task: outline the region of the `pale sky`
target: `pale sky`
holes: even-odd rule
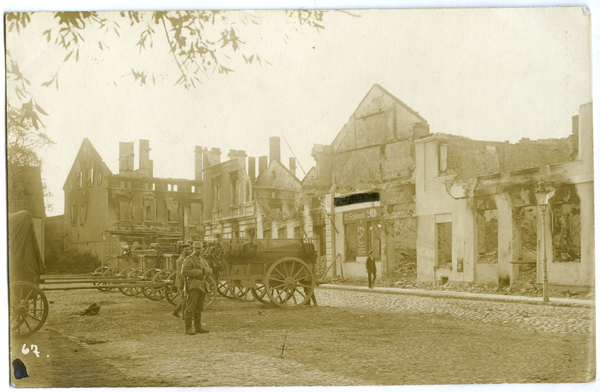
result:
[[[138,139],[149,139],[155,177],[194,178],[194,146],[220,147],[224,161],[230,149],[245,150],[252,156],[268,155],[268,136],[282,136],[282,163],[287,164],[291,153],[283,139],[288,140],[306,172],[315,164],[309,152],[314,144],[330,144],[373,84],[378,83],[428,120],[432,133],[448,133],[478,139],[516,142],[524,136],[531,139],[567,137],[571,131],[571,117],[577,114],[579,105],[592,101],[591,70],[591,22],[580,7],[562,8],[407,10],[368,10],[352,11],[360,18],[338,13],[327,16],[325,30],[318,32],[286,21],[281,11],[253,12],[260,24],[242,38],[273,65],[235,64],[233,74],[212,76],[191,92],[175,85],[172,75],[154,85],[138,86],[131,77],[121,77],[138,64],[150,65],[156,74],[177,75],[166,48],[155,48],[153,57],[138,54],[135,34],[126,35],[126,22],[120,18],[122,39],[110,34],[105,37],[112,50],[99,51],[96,45],[80,55],[79,63],[71,61],[60,67],[59,87],[38,87],[55,73],[67,52],[47,43],[42,34],[52,14],[35,14],[31,26],[19,35],[10,32],[5,43],[34,87],[36,100],[50,116],[41,118],[56,145],[42,153],[45,160],[43,175],[53,195],[51,216],[62,214],[64,201],[62,187],[82,140],[87,136],[113,172],[118,172],[118,143],[135,141],[136,169],[138,164]],[[296,175],[304,177],[300,167]]]

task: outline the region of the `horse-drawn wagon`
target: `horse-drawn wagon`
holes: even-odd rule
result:
[[[260,302],[265,303],[270,302],[285,309],[309,303],[314,291],[316,283],[315,274],[315,265],[317,254],[312,243],[302,239],[254,239],[248,242],[241,239],[226,239],[205,243],[203,255],[219,274],[215,277],[218,282],[217,291],[224,296],[245,300],[251,295]]]

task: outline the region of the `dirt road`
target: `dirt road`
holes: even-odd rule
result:
[[[518,324],[506,324],[456,317],[442,312],[430,313],[376,305],[394,302],[388,294],[357,295],[352,292],[319,289],[320,306],[286,310],[253,302],[232,301],[220,297],[204,315],[203,322],[212,333],[192,336],[183,335],[183,322],[171,315],[172,308],[166,301],[156,302],[141,298],[127,297],[117,292],[83,291],[49,292],[50,314],[44,330],[29,338],[13,338],[11,342],[12,358],[22,358],[30,377],[12,382],[18,387],[80,387],[243,386],[382,385],[483,383],[562,382],[586,382],[595,376],[595,351],[590,340],[595,333],[539,331],[523,328]],[[79,312],[95,302],[102,307],[98,316],[80,316]],[[32,343],[38,346],[39,358],[31,352],[22,354],[23,345],[30,348]],[[410,301],[437,301],[430,298],[411,298]],[[282,348],[287,335],[286,353],[282,359]],[[441,302],[431,302],[432,306],[440,306]]]

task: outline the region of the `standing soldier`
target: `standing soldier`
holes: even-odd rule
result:
[[[372,289],[376,279],[376,275],[377,271],[375,261],[373,257],[373,252],[372,250],[368,252],[368,257],[366,263],[366,267],[368,276],[368,280],[369,288],[371,288]]]
[[[181,272],[184,260],[190,255],[191,251],[189,247],[185,247],[177,261],[176,266],[176,274],[175,285],[178,291],[179,303],[173,312],[173,315],[179,318],[182,318],[182,313],[184,310],[186,301],[184,288],[185,284],[185,280]]]
[[[201,313],[203,310],[205,295],[208,289],[208,285],[205,279],[211,275],[212,271],[207,262],[201,257],[202,247],[202,242],[194,242],[193,245],[194,250],[192,254],[184,260],[182,268],[182,275],[186,278],[185,290],[187,293],[187,298],[184,316],[186,334],[193,335],[196,333],[208,333],[209,331],[201,327]],[[192,329],[192,319],[194,324],[194,329]]]

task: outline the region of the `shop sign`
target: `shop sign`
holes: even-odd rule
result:
[[[371,207],[367,208],[349,211],[343,212],[343,221],[344,223],[353,221],[364,220],[379,219],[381,214],[380,213],[379,207]]]

